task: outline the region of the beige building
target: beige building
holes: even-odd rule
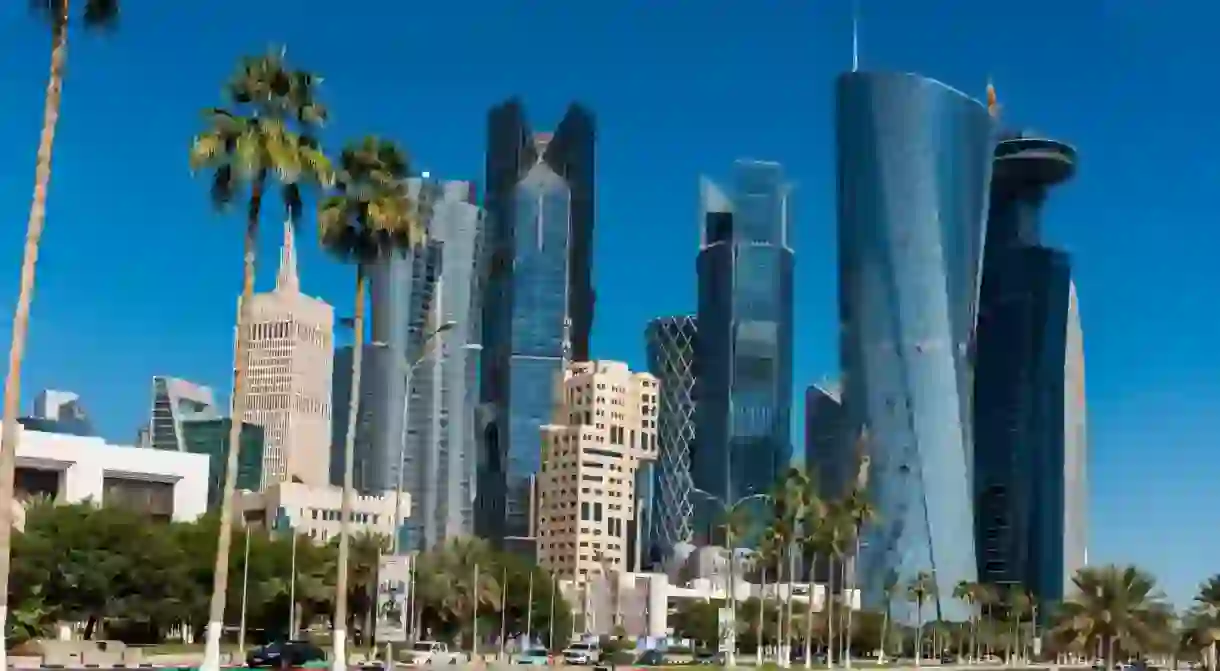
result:
[[[562,579],[580,581],[606,570],[620,574],[639,565],[640,545],[636,521],[635,480],[641,462],[655,460],[657,453],[656,422],[659,385],[656,378],[646,373],[632,373],[625,363],[608,361],[570,363],[557,386],[553,423],[542,426],[542,467],[538,475],[537,532],[539,563]]]
[[[331,486],[312,486],[288,481],[267,486],[262,492],[240,492],[237,507],[242,518],[253,524],[262,524],[282,531],[286,527],[324,544],[337,537],[340,531],[342,488]],[[391,537],[394,527],[395,492],[387,492],[376,496],[353,495],[351,532],[355,535],[369,533]],[[400,521],[409,517],[411,505],[410,494],[403,492],[400,499]]]
[[[251,348],[248,361],[248,396],[243,421],[264,427],[263,485],[290,480],[320,486],[329,484],[329,469],[331,426],[331,391],[334,351],[334,310],[327,302],[302,294],[300,289],[292,229],[286,223],[276,288],[272,292],[256,294],[252,300]]]

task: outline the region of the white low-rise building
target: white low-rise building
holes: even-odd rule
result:
[[[149,449],[109,444],[102,438],[33,431],[22,428],[17,449],[15,467],[15,499],[19,501],[35,497],[46,497],[58,503],[94,502],[100,505],[118,505],[138,509],[156,519],[190,521],[206,513],[209,459],[206,455]],[[19,511],[14,523],[20,528],[23,516]]]
[[[340,528],[340,513],[342,501],[342,487],[317,486],[291,482],[282,482],[268,486],[263,492],[240,492],[237,509],[247,522],[264,524],[278,530],[292,529],[321,543],[325,543],[338,536]],[[370,533],[390,537],[394,529],[394,510],[396,498],[401,504],[399,519],[400,527],[411,512],[411,501],[409,493],[403,491],[398,498],[393,491],[374,496],[354,494],[352,500],[352,530],[353,534]]]

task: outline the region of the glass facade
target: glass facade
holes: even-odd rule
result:
[[[1004,139],[996,146],[977,329],[974,392],[974,423],[977,446],[974,457],[975,530],[979,579],[992,585],[1021,584],[1040,600],[1059,601],[1065,588],[1066,518],[1068,491],[1069,392],[1067,358],[1071,286],[1070,262],[1066,253],[1041,245],[1041,210],[1050,186],[1071,176],[1075,151],[1055,141],[1018,135]]]
[[[556,378],[566,361],[587,359],[594,304],[591,269],[594,214],[594,126],[592,114],[576,104],[570,107],[553,134],[533,133],[527,127],[520,102],[510,101],[494,108],[489,115],[486,207],[488,218],[486,249],[487,276],[482,305],[483,352],[480,358],[480,398],[478,476],[475,512],[475,532],[509,548],[530,548],[534,476],[540,464],[540,425],[550,422]]]
[[[924,612],[927,619],[966,621],[969,608],[951,597],[957,582],[976,580],[970,467],[972,459],[970,346],[974,331],[993,142],[992,120],[982,104],[935,81],[909,74],[852,72],[839,76],[836,86],[841,347],[843,398],[852,430],[868,427],[872,462],[870,492],[879,520],[867,534],[861,560],[864,607],[882,608],[887,600],[882,584],[891,573],[906,585],[922,571],[933,575],[936,587]],[[907,599],[893,599],[894,616],[910,623],[917,616]]]
[[[231,420],[227,418],[210,420],[189,420],[181,424],[185,451],[198,454],[205,454],[209,456],[208,508],[219,507],[222,499],[224,477],[227,470],[228,442]],[[264,428],[258,425],[243,423],[240,434],[236,486],[238,490],[258,491],[262,482],[264,443]]]
[[[699,336],[696,351],[700,369],[696,384],[697,447],[690,458],[694,486],[728,503],[752,494],[769,492],[792,458],[790,416],[792,399],[793,250],[788,246],[789,187],[780,164],[745,160],[736,162],[731,200],[713,182],[702,181],[703,245],[697,260]],[[705,540],[718,510],[705,495],[695,495],[695,535]]]
[[[806,390],[805,415],[805,463],[811,475],[816,478],[819,492],[825,497],[838,497],[846,494],[855,480],[857,465],[855,441],[843,403],[839,386],[834,384],[810,385]]]
[[[696,441],[695,399],[697,320],[694,316],[659,317],[650,322],[645,332],[645,341],[649,370],[659,380],[660,392],[657,418],[658,458],[656,463],[651,537],[656,554],[662,559],[670,557],[677,543],[691,543],[693,535],[693,483],[691,477],[691,453]]]

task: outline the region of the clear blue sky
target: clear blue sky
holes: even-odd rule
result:
[[[126,0],[121,31],[103,38],[73,34],[23,390],[26,399],[45,386],[79,391],[108,439],[129,441],[146,414],[154,373],[227,386],[240,259],[240,221],[210,213],[204,184],[186,171],[186,149],[203,107],[219,103],[219,87],[239,56],[285,42],[294,63],[321,73],[335,116],[328,143],[375,131],[402,140],[422,168],[444,177],[481,179],[486,108],[509,95],[521,95],[537,128],[553,125],[572,98],[586,102],[599,116],[595,355],[643,365],[641,330],[649,316],[693,310],[698,174],[723,175],[738,156],[782,161],[798,185],[796,207],[798,387],[837,371],[831,78],[850,63],[849,0],[699,0],[476,0],[461,2],[270,0]],[[1220,571],[1215,452],[1220,426],[1220,319],[1216,319],[1216,144],[1215,41],[1220,5],[1204,2],[862,0],[862,66],[922,72],[979,95],[993,75],[1008,121],[1038,128],[1079,146],[1079,178],[1055,194],[1047,213],[1046,237],[1073,252],[1084,320],[1091,427],[1092,561],[1133,561],[1157,572],[1180,603],[1206,574]],[[18,2],[0,6],[0,236],[0,308],[11,314],[33,175],[49,39]],[[318,253],[310,226],[301,233],[304,288],[350,311],[351,274]],[[277,219],[266,217],[260,288],[273,281]]]

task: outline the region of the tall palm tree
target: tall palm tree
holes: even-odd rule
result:
[[[920,571],[907,586],[907,595],[909,600],[916,605],[917,619],[916,666],[921,666],[922,662],[924,622],[924,605],[929,597],[933,596],[936,588],[934,578],[929,572]]]
[[[973,660],[976,656],[977,630],[976,632],[977,614],[975,608],[977,604],[977,583],[962,580],[954,587],[953,598],[967,605],[969,609],[968,636],[963,638],[963,646],[969,648],[968,654],[959,648],[959,656],[965,658]]]
[[[841,593],[844,585],[843,558],[847,555],[852,533],[851,521],[842,501],[832,501],[824,504],[824,520],[818,530],[818,535],[814,543],[819,555],[824,556],[828,563],[828,582],[826,586],[827,654],[827,667],[834,667],[836,644],[835,625],[835,594],[836,586]]]
[[[988,583],[978,583],[975,587],[975,599],[981,606],[980,618],[978,629],[979,643],[988,659],[993,653],[994,636],[996,628],[994,616],[995,608],[999,603],[1000,595],[996,586]],[[985,623],[986,631],[982,631]]]
[[[291,223],[299,212],[299,197],[301,185],[329,183],[331,168],[311,133],[326,120],[325,108],[316,100],[315,76],[288,68],[281,54],[245,58],[224,90],[229,109],[216,108],[206,111],[207,128],[193,139],[189,157],[192,171],[211,170],[210,191],[213,205],[222,210],[231,205],[243,190],[248,190],[243,248],[243,281],[239,307],[230,431],[213,583],[203,669],[217,671],[220,663],[220,639],[225,608],[232,527],[232,501],[236,482],[238,450],[247,394],[245,375],[251,325],[249,311],[254,289],[257,241],[264,196],[271,179],[281,183],[284,202]]]
[[[805,622],[804,649],[804,660],[805,668],[811,668],[813,655],[814,606],[815,586],[819,556],[825,549],[823,545],[826,527],[834,522],[829,508],[819,495],[814,478],[810,478],[802,499],[803,508],[800,523],[801,554],[807,560],[809,589]],[[833,628],[829,623],[829,612],[830,593],[828,587],[823,609],[826,614],[830,633],[833,634]]]
[[[885,600],[879,660],[884,663],[887,650],[892,618],[892,602],[901,592],[902,586],[899,581],[899,576],[895,570],[891,569],[886,572],[883,580],[882,589]]]
[[[1023,619],[1030,609],[1033,601],[1022,585],[1014,584],[1009,587],[1007,598],[1007,604],[1013,627],[1009,650],[1009,661],[1014,662],[1022,657],[1022,641],[1020,632]]]
[[[772,532],[783,549],[787,573],[787,590],[783,597],[779,631],[779,665],[785,669],[791,664],[789,651],[792,639],[793,616],[792,609],[792,595],[795,575],[796,554],[794,550],[800,542],[801,534],[800,521],[804,512],[805,497],[811,482],[807,474],[799,468],[792,467],[785,472],[777,483],[775,490],[771,496],[774,512]]]
[[[12,512],[9,502],[13,496],[15,455],[20,433],[17,417],[20,407],[20,385],[35,279],[36,266],[46,215],[47,198],[51,173],[52,153],[61,105],[61,98],[66,57],[70,9],[68,0],[33,0],[31,6],[47,20],[51,35],[50,67],[44,101],[43,121],[37,154],[34,190],[27,224],[18,297],[13,318],[7,376],[5,380],[2,435],[0,439],[0,501],[7,502],[0,506],[0,586],[7,586],[10,569]],[[119,0],[84,0],[82,18],[86,29],[111,25],[118,19]],[[6,588],[0,590],[0,628],[4,628],[8,597]],[[0,649],[0,667],[5,663],[5,653]]]
[[[1211,577],[1200,585],[1199,591],[1195,598],[1199,613],[1194,621],[1194,629],[1199,632],[1198,638],[1205,642],[1207,647],[1206,663],[1210,671],[1217,671],[1218,663],[1217,645],[1220,640],[1220,574]]]
[[[318,216],[319,237],[322,246],[343,261],[355,265],[354,340],[348,422],[346,431],[337,586],[333,640],[335,670],[342,671],[346,664],[347,575],[352,498],[354,449],[359,406],[368,266],[396,252],[422,244],[426,234],[426,224],[405,183],[409,170],[407,155],[393,142],[375,137],[368,137],[343,149],[336,176],[335,193],[320,202]]]
[[[1050,637],[1056,648],[1087,652],[1100,648],[1107,668],[1112,668],[1117,654],[1136,655],[1152,652],[1164,646],[1170,637],[1173,612],[1151,575],[1134,566],[1107,566],[1081,568],[1073,578],[1074,592],[1063,601],[1054,617]]]
[[[857,443],[857,475],[855,483],[845,499],[843,506],[846,517],[850,520],[854,546],[852,557],[851,583],[849,587],[848,598],[852,599],[857,590],[860,557],[862,546],[862,537],[865,529],[876,521],[877,513],[867,495],[871,461],[868,452],[868,433],[866,429],[861,431]],[[844,662],[849,669],[852,663],[851,654],[851,645],[853,610],[850,601],[846,613],[847,619],[845,629],[846,640]]]

